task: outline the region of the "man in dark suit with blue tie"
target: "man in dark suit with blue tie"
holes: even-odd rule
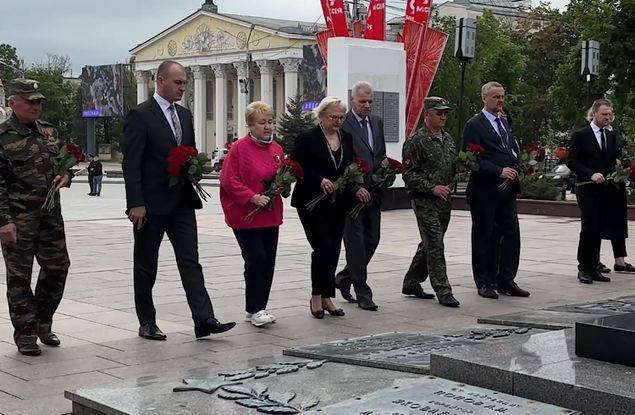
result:
[[[355,159],[363,159],[371,171],[371,175],[367,176],[363,185],[356,185],[353,190],[359,200],[364,200],[368,204],[355,219],[347,215],[344,233],[344,242],[346,250],[346,267],[336,275],[336,284],[345,299],[350,302],[356,302],[362,310],[376,311],[379,307],[373,302],[371,289],[367,282],[367,267],[379,243],[380,235],[380,201],[376,194],[373,198],[366,189],[370,188],[372,174],[386,157],[386,150],[383,127],[383,122],[381,118],[371,114],[373,89],[369,83],[361,81],[352,86],[351,107],[341,128],[353,137],[353,151]],[[351,284],[355,292],[356,298],[350,294]]]
[[[486,153],[479,158],[480,170],[471,173],[467,190],[467,194],[472,220],[472,268],[479,295],[486,298],[497,299],[499,294],[522,297],[528,297],[530,293],[520,288],[514,281],[519,266],[520,244],[520,235],[516,204],[516,197],[520,190],[518,179],[519,166],[518,162],[519,148],[505,119],[499,115],[503,107],[505,91],[502,85],[496,82],[489,82],[482,86],[481,92],[484,108],[467,122],[463,134],[464,148],[469,144],[481,145]],[[510,184],[502,189],[498,187],[506,180]]]
[[[152,291],[156,278],[160,244],[166,232],[173,246],[180,275],[194,322],[195,336],[199,338],[231,329],[236,323],[221,323],[215,318],[210,298],[204,284],[204,279],[198,255],[197,228],[195,209],[200,209],[202,204],[191,183],[181,183],[169,186],[170,177],[167,171],[168,157],[172,149],[178,145],[195,146],[195,141],[192,116],[187,109],[174,103],[182,99],[187,78],[184,67],[175,61],[165,61],[157,69],[156,92],[153,97],[130,111],[125,120],[122,147],[124,157],[122,165],[126,191],[128,219],[133,223],[134,241],[134,291],[136,312],[140,323],[139,336],[151,340],[165,340],[166,336],[156,324],[156,312],[152,297]]]

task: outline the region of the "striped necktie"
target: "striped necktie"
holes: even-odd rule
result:
[[[169,109],[171,116],[172,123],[174,128],[175,138],[178,145],[180,145],[182,141],[182,130],[176,111],[174,104],[169,105]]]

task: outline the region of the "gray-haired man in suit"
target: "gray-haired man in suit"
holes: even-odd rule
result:
[[[364,185],[356,187],[353,191],[357,192],[361,189],[366,199],[369,203],[361,212],[357,218],[347,217],[344,232],[344,239],[347,263],[345,268],[336,275],[336,283],[344,298],[350,302],[356,302],[361,309],[375,311],[379,307],[372,301],[372,291],[367,282],[367,267],[378,245],[380,237],[380,199],[376,196],[372,196],[366,189],[370,189],[371,179],[370,174],[365,180]],[[368,82],[358,82],[352,87],[351,108],[341,128],[353,136],[353,149],[355,158],[363,159],[368,166],[371,172],[375,171],[386,156],[386,149],[384,137],[383,122],[381,118],[371,114],[373,89]],[[351,284],[355,291],[356,299],[350,294]]]

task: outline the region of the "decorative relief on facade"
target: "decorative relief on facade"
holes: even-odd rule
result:
[[[160,57],[164,56],[165,50],[164,45],[162,44],[157,47],[157,56],[161,56]]]
[[[239,49],[245,49],[247,45],[247,35],[245,32],[241,31],[236,35],[236,47]]]
[[[173,57],[174,56],[176,55],[178,47],[176,42],[174,40],[170,40],[168,44],[168,54]]]
[[[234,49],[236,48],[236,41],[232,35],[222,30],[213,31],[205,23],[198,26],[194,35],[187,36],[181,44],[182,54],[197,54]]]

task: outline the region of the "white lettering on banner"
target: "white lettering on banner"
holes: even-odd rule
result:
[[[331,15],[337,15],[342,14],[344,13],[342,8],[332,8],[331,11]]]
[[[383,3],[377,3],[373,6],[372,10],[383,10],[385,8],[385,4]]]
[[[430,9],[429,7],[419,6],[417,6],[416,11],[418,13],[429,13]]]

